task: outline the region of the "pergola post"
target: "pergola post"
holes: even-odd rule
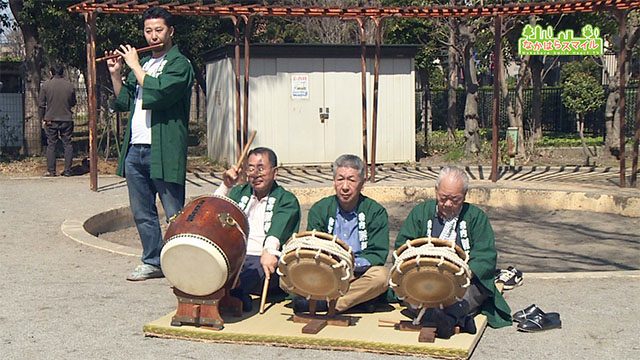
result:
[[[365,18],[358,17],[356,20],[359,26],[359,30],[361,49],[361,76],[362,98],[362,130],[363,152],[363,161],[365,165],[365,179],[368,179],[367,163],[368,165],[367,134],[367,113],[366,82],[367,73],[366,68],[366,53],[365,22]]]
[[[241,110],[241,96],[240,73],[240,35],[239,22],[237,16],[229,16],[234,26],[234,37],[235,41],[234,52],[234,64],[235,86],[235,120],[236,142],[236,151],[238,157],[243,146],[242,141]]]
[[[375,24],[375,47],[374,70],[374,83],[373,98],[372,121],[372,143],[371,158],[370,181],[375,183],[375,181],[377,142],[377,127],[378,105],[379,76],[382,36],[382,23],[385,18],[373,17],[372,19]]]
[[[96,75],[96,56],[95,52],[96,36],[96,16],[95,12],[89,12],[84,14],[86,34],[87,75],[88,114],[89,126],[89,153],[90,175],[90,190],[97,191],[98,184],[97,181],[98,170],[97,165],[98,160],[97,153],[97,142],[96,144],[97,132]]]
[[[250,39],[252,30],[253,16],[241,16],[245,23],[244,34],[244,93],[243,110],[244,108],[243,117],[243,146],[247,144],[249,131],[248,126],[249,104],[249,95],[250,73]]]
[[[492,162],[490,178],[492,182],[497,182],[498,176],[498,169],[499,133],[500,82],[502,74],[501,39],[501,29],[502,25],[501,16],[495,16],[494,21],[494,70],[493,83],[492,114]]]

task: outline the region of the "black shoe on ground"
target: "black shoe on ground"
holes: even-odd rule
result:
[[[521,323],[529,318],[532,318],[540,315],[544,315],[545,313],[538,307],[534,304],[533,304],[523,309],[516,312],[512,315],[512,320],[515,322]]]
[[[66,171],[62,173],[62,176],[66,177],[70,177],[74,175],[69,171]]]
[[[55,172],[52,172],[48,171],[44,173],[43,176],[44,177],[54,177],[56,176]]]
[[[530,332],[538,332],[552,329],[561,328],[562,323],[561,322],[559,313],[552,312],[540,314],[530,318],[528,318],[524,321],[518,324],[517,328],[519,331]]]
[[[518,286],[522,285],[523,281],[523,273],[512,266],[510,266],[506,269],[501,270],[500,276],[496,279],[496,283],[503,283],[503,290],[510,290]]]

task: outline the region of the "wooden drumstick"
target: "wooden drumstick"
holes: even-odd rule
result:
[[[236,169],[240,169],[245,157],[249,150],[249,148],[252,143],[254,139],[256,134],[256,130],[253,130],[249,138],[247,143],[246,143],[244,148],[236,164]]]
[[[165,45],[162,43],[158,44],[157,44],[141,48],[137,48],[136,51],[138,53],[149,51],[151,51],[162,48]],[[95,59],[96,63],[104,61],[117,58],[122,56],[118,54],[113,54]]]
[[[268,287],[270,280],[270,276],[266,275],[265,278],[262,292],[261,297],[260,308],[259,313],[263,314],[265,310],[266,299],[268,291]]]

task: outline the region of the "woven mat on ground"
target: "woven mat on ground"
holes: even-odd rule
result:
[[[393,321],[410,320],[401,313],[401,307],[391,307],[385,312],[348,314],[356,319],[355,325],[345,327],[328,325],[317,334],[303,334],[301,330],[305,324],[292,322],[293,310],[288,305],[288,301],[270,304],[264,314],[254,312],[246,313],[240,318],[222,314],[225,324],[223,330],[218,331],[189,326],[171,326],[172,312],[145,325],[143,329],[146,336],[216,342],[251,344],[266,344],[287,347],[341,350],[353,350],[369,352],[462,359],[468,359],[486,327],[486,316],[477,315],[475,319],[478,332],[474,335],[463,333],[455,335],[447,340],[437,339],[432,343],[423,343],[418,341],[419,332],[403,331],[396,330],[392,327],[379,327],[379,320]],[[258,301],[254,301],[254,310],[259,307]]]

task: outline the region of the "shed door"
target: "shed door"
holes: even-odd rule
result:
[[[287,156],[282,156],[282,161],[289,164],[310,164],[331,163],[340,155],[345,153],[360,154],[362,150],[361,76],[359,59],[344,59],[330,58],[324,59],[306,58],[302,59],[277,58],[278,76],[285,76],[278,82],[286,86],[286,99],[279,100],[270,105],[277,107],[281,104],[282,108],[276,111],[286,118],[287,130],[283,130],[281,134],[287,134],[286,138],[279,139],[279,144],[287,149]]]

